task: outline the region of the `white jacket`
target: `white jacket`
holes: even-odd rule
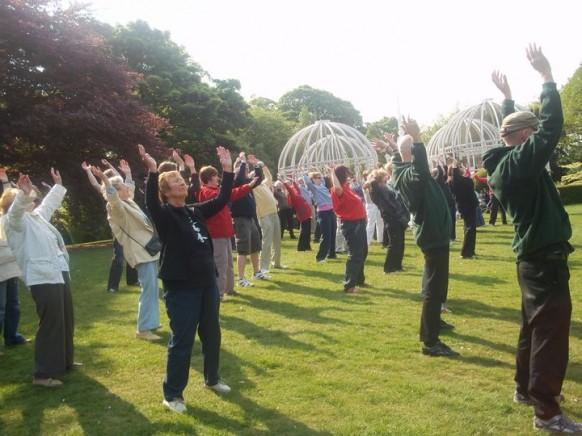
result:
[[[69,270],[68,265],[69,258],[62,237],[58,231],[49,221],[54,213],[60,206],[67,190],[61,185],[55,184],[38,207],[31,212],[25,211],[33,201],[32,197],[26,195],[23,191],[19,191],[7,214],[3,217],[2,224],[10,247],[16,258],[17,263],[22,273],[22,277],[27,287],[42,284],[61,284],[65,283],[61,272]]]
[[[0,283],[10,279],[20,276],[20,270],[16,262],[16,259],[11,250],[9,246],[1,226],[0,224]]]

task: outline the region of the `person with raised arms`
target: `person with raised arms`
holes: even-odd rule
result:
[[[188,186],[178,171],[169,171],[159,176],[156,161],[139,145],[139,153],[149,172],[146,187],[146,205],[161,241],[160,275],[164,288],[164,297],[171,330],[168,351],[166,375],[163,384],[163,405],[175,412],[182,413],[186,411],[183,394],[188,381],[193,343],[197,330],[201,341],[204,360],[204,379],[206,387],[220,394],[230,393],[230,387],[221,381],[219,374],[219,361],[221,338],[219,319],[220,300],[216,277],[216,267],[213,254],[213,246],[206,222],[208,218],[220,212],[227,204],[230,198],[233,181],[232,160],[229,151],[217,146],[217,152],[223,171],[222,181],[218,196],[205,202],[187,206]]]
[[[395,188],[400,192],[408,210],[413,216],[413,234],[417,244],[423,252],[425,261],[424,270],[424,279],[426,292],[423,296],[423,304],[421,316],[420,339],[423,343],[422,353],[426,355],[451,357],[459,355],[439,339],[441,324],[441,304],[444,300],[448,290],[449,272],[449,251],[451,218],[446,199],[441,189],[430,173],[426,150],[420,138],[420,130],[415,120],[409,118],[402,120],[402,127],[406,134],[398,140],[398,151],[392,159],[393,169],[392,179]]]
[[[570,323],[572,307],[569,286],[568,256],[574,249],[568,242],[572,234],[569,218],[546,166],[556,147],[562,133],[563,117],[561,102],[548,60],[536,45],[530,45],[526,51],[527,59],[542,78],[541,104],[538,119],[533,113],[525,111],[516,112],[506,76],[497,71],[492,74],[493,82],[505,97],[502,106],[503,119],[500,133],[505,145],[488,151],[483,155],[483,164],[488,173],[490,188],[513,221],[515,233],[512,247],[517,257],[517,275],[522,297],[522,319],[517,348],[514,402],[534,406],[533,427],[537,430],[544,430],[556,433],[582,433],[582,425],[572,421],[563,414],[560,405],[562,386],[568,363]]]

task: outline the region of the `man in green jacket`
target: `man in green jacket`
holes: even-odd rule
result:
[[[522,321],[517,350],[514,402],[534,405],[534,428],[561,433],[582,432],[582,426],[571,421],[563,415],[560,407],[561,389],[567,366],[568,358],[571,305],[567,257],[574,250],[568,242],[572,232],[568,216],[546,166],[559,140],[563,123],[561,100],[552,76],[550,64],[537,46],[531,44],[526,53],[532,67],[541,74],[543,81],[539,121],[531,112],[515,112],[510,89],[506,77],[498,72],[493,72],[493,81],[505,98],[502,107],[504,117],[500,132],[506,146],[493,149],[484,154],[483,160],[493,192],[512,219],[516,231],[512,246],[517,256],[517,276],[522,295]]]
[[[392,159],[393,169],[392,177],[394,186],[400,193],[409,211],[414,217],[413,233],[417,244],[423,252],[425,259],[424,277],[426,293],[424,297],[421,317],[420,338],[424,345],[422,349],[423,354],[434,356],[455,356],[459,354],[439,340],[441,324],[441,303],[446,299],[449,275],[449,251],[451,219],[447,201],[440,187],[431,175],[427,158],[426,150],[420,139],[420,130],[414,119],[403,120],[403,128],[407,134],[399,142],[398,151]]]

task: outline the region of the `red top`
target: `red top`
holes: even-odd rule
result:
[[[331,190],[331,196],[334,210],[337,216],[343,221],[356,221],[366,219],[366,213],[364,205],[360,197],[352,191],[348,183],[343,183],[342,188],[343,192],[341,196],[338,196],[335,191],[335,186]]]
[[[226,206],[216,214],[208,218],[206,222],[209,233],[212,239],[223,238],[230,238],[235,234],[230,210],[228,206]],[[198,201],[203,202],[209,200],[218,196],[219,192],[219,187],[213,187],[206,185],[202,185],[198,194]],[[235,201],[247,195],[251,190],[249,186],[246,184],[232,189],[231,193],[230,202]]]
[[[312,217],[311,208],[308,203],[303,197],[300,192],[300,188],[295,181],[292,186],[289,182],[285,182],[285,186],[287,190],[289,200],[292,206],[295,211],[297,219],[301,223]]]

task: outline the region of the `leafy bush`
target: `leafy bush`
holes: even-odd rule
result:
[[[565,205],[572,204],[578,204],[582,203],[582,183],[576,183],[578,184],[562,185],[558,186],[558,189],[563,202]]]

